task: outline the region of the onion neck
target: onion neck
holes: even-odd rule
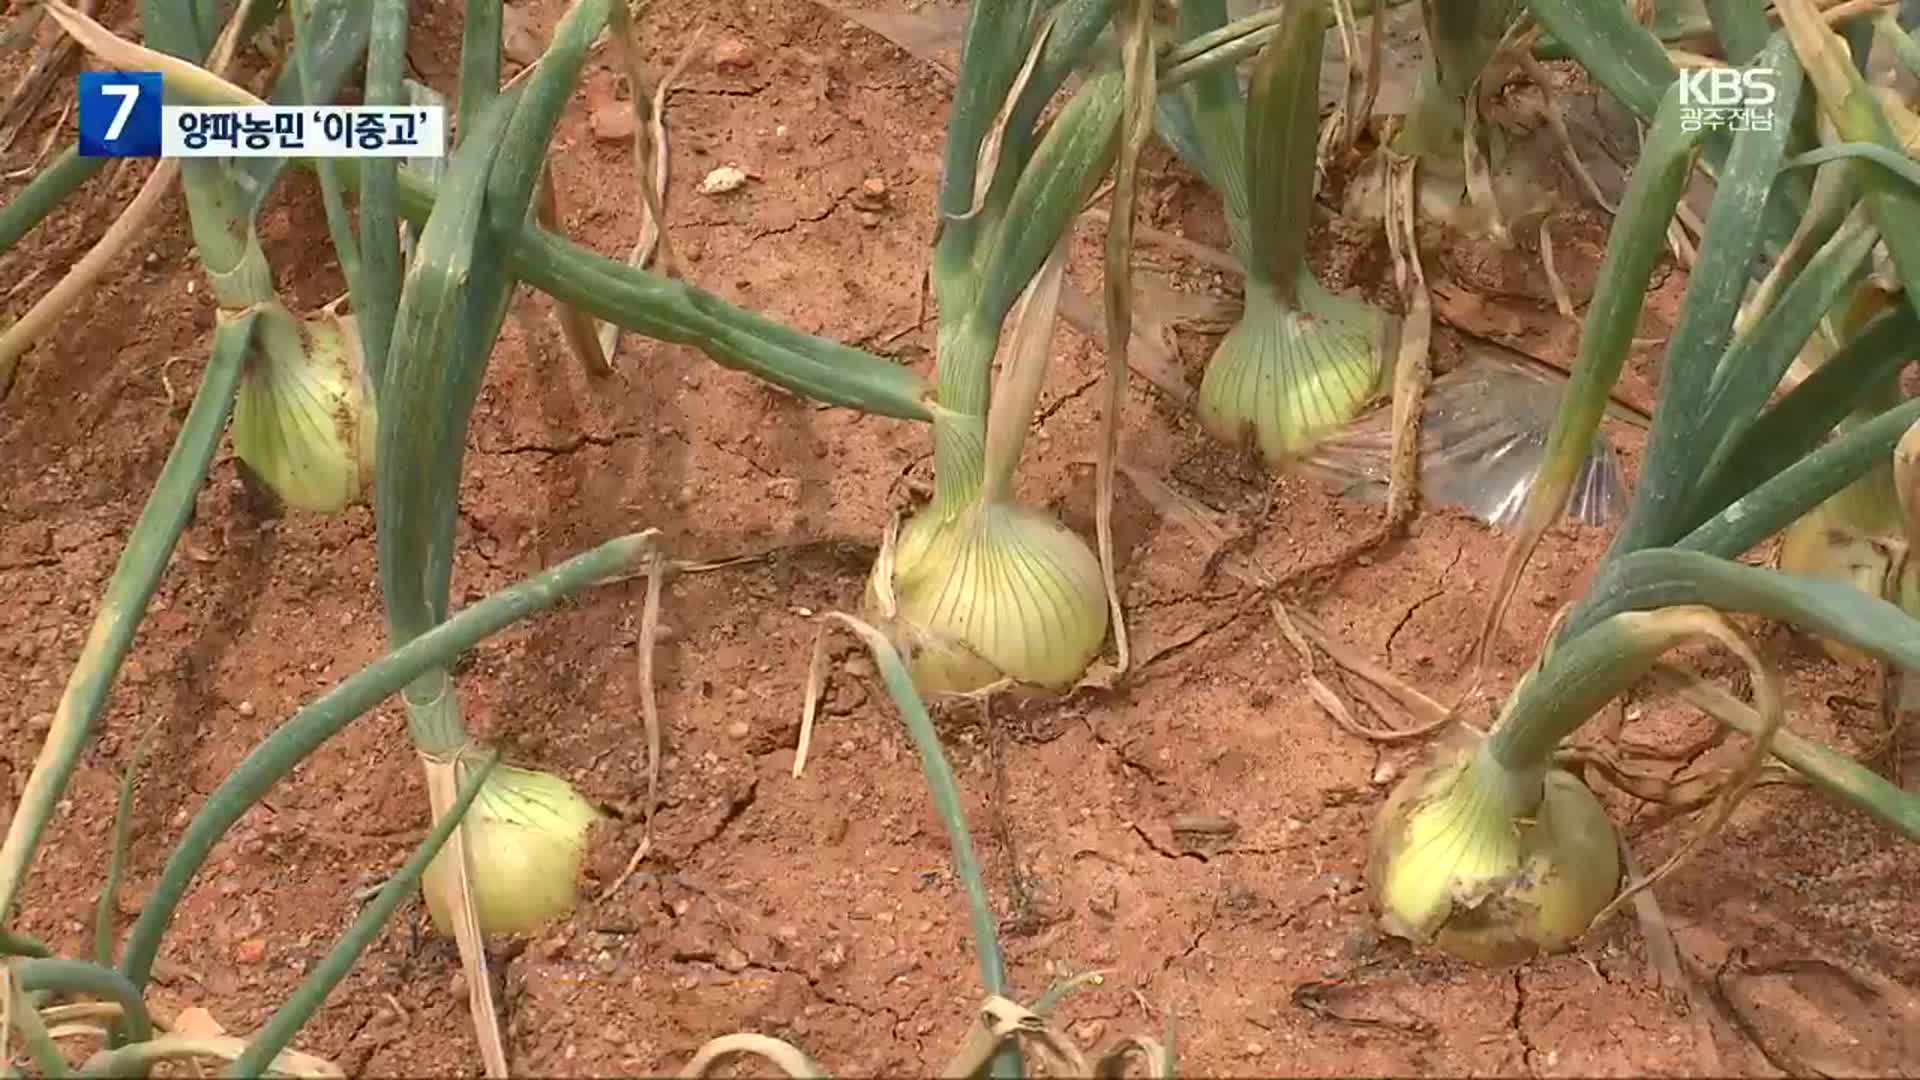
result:
[[[1438,163],[1449,170],[1459,168],[1464,132],[1466,94],[1451,92],[1431,70],[1422,74],[1415,101],[1405,117],[1402,129],[1394,139],[1393,148],[1399,153]]]
[[[1514,758],[1504,757],[1498,731],[1481,744],[1470,761],[1463,781],[1493,799],[1506,817],[1513,818],[1530,815],[1536,810],[1543,796],[1547,764],[1543,761],[1531,761],[1516,763]]]
[[[468,745],[468,737],[450,674],[443,669],[427,672],[403,691],[409,730],[418,751],[435,758],[451,760]]]
[[[1265,322],[1276,322],[1298,310],[1300,296],[1297,278],[1287,278],[1285,285],[1250,270],[1245,282],[1244,303],[1241,322],[1256,325]]]
[[[243,210],[237,190],[219,171],[219,161],[191,161],[182,163],[185,193],[190,213],[190,227],[217,302],[226,309],[241,310],[275,298],[273,271]]]
[[[934,509],[948,519],[978,500],[985,472],[984,443],[992,363],[997,345],[997,334],[982,329],[978,320],[964,318],[950,329],[941,328],[937,366],[937,403],[932,424],[934,440],[935,480]]]
[[[1582,709],[1564,707],[1545,686],[1536,673],[1530,673],[1515,689],[1506,707],[1482,748],[1481,755],[1502,772],[1524,778],[1529,776],[1535,789],[1533,802],[1538,800],[1537,787],[1560,743],[1591,717]]]
[[[984,417],[955,412],[936,406],[932,423],[935,466],[934,497],[930,508],[943,520],[950,520],[980,501],[985,474]]]
[[[1286,274],[1274,276],[1272,280],[1250,273],[1246,280],[1244,320],[1259,319],[1275,321],[1290,315],[1299,315],[1348,331],[1371,337],[1379,332],[1381,319],[1378,312],[1365,303],[1327,288],[1318,281],[1309,266],[1301,263]]]
[[[964,317],[950,324],[943,322],[937,344],[936,397],[939,405],[946,410],[984,418],[988,408],[992,365],[998,343],[998,327],[985,325],[984,321],[975,317]]]
[[[1453,98],[1462,102],[1496,51],[1507,29],[1524,8],[1523,0],[1424,0],[1422,14],[1437,83]]]

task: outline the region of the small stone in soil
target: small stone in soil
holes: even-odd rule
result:
[[[251,718],[255,715],[256,709],[252,702],[247,700],[242,700],[237,707],[238,714],[243,718]]]
[[[736,38],[724,38],[715,44],[709,56],[714,67],[720,69],[738,69],[750,67],[753,60],[752,49],[748,44]]]
[[[729,736],[735,739],[743,739],[747,737],[750,732],[750,725],[744,721],[735,721],[728,726],[727,732]]]
[[[829,972],[837,972],[846,966],[847,960],[847,952],[844,946],[837,942],[831,942],[819,953],[818,962],[820,967]]]
[[[178,1013],[172,1025],[172,1030],[181,1035],[196,1038],[216,1038],[226,1035],[226,1031],[205,1007],[193,1006],[182,1010]]]
[[[731,193],[744,186],[748,178],[744,171],[736,166],[726,165],[714,169],[705,176],[698,186],[698,191],[705,195],[717,195]]]
[[[238,963],[249,965],[256,965],[264,961],[267,949],[265,941],[259,938],[250,938],[239,943],[235,948],[235,958]]]
[[[888,204],[888,187],[885,181],[878,177],[870,177],[863,181],[859,190],[854,193],[852,201],[857,210],[872,212],[884,209]]]
[[[631,139],[637,129],[637,120],[630,105],[622,103],[610,103],[596,109],[591,113],[589,121],[594,136],[602,141],[617,142]]]

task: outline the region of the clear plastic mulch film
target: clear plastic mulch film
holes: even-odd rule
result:
[[[1488,344],[1469,343],[1459,367],[1435,378],[1427,394],[1421,423],[1419,490],[1423,499],[1463,510],[1498,528],[1510,527],[1517,518],[1543,459],[1547,439],[1560,405],[1565,379],[1528,358]],[[1392,437],[1390,405],[1383,404],[1321,443],[1296,468],[1331,484],[1345,496],[1384,502],[1387,496]],[[1570,495],[1566,516],[1588,526],[1604,525],[1625,511],[1626,491],[1618,455],[1603,431],[1597,433]]]

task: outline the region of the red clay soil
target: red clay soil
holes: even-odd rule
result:
[[[900,1075],[938,1066],[959,1042],[982,995],[964,908],[912,746],[868,665],[844,642],[803,777],[790,776],[817,613],[855,607],[883,525],[929,475],[924,428],[804,403],[684,349],[629,338],[616,380],[592,382],[563,348],[549,299],[522,289],[472,421],[454,591],[463,604],[619,533],[657,526],[681,559],[772,552],[762,561],[670,581],[657,660],[667,746],[653,852],[606,898],[642,834],[646,772],[635,655],[643,582],[606,586],[486,641],[459,670],[469,721],[513,761],[557,771],[608,811],[578,913],[533,939],[498,943],[493,967],[516,1075],[611,1075],[675,1071],[706,1039],[742,1029],[790,1039],[840,1075]],[[1890,833],[1799,788],[1766,787],[1657,895],[1701,991],[1662,992],[1633,917],[1610,920],[1572,954],[1496,972],[1378,940],[1361,879],[1371,815],[1420,749],[1348,736],[1316,707],[1263,596],[1221,572],[1212,554],[1123,485],[1116,524],[1135,668],[1120,690],[941,717],[1004,934],[1015,995],[1030,1002],[1066,973],[1110,973],[1063,1006],[1065,1029],[1086,1044],[1174,1029],[1185,1074],[1912,1075],[1920,1056],[1920,859]],[[672,237],[689,277],[719,294],[810,331],[927,364],[919,289],[932,230],[948,83],[923,61],[807,2],[654,3],[640,25],[650,63],[663,70],[697,26],[707,33],[672,102]],[[123,936],[181,828],[213,787],[274,725],[384,650],[371,511],[268,517],[223,450],[24,892],[17,925],[76,955],[87,952],[118,778],[146,730],[162,732],[135,796],[130,868],[115,930]],[[214,314],[175,194],[109,277],[25,363],[0,419],[0,655],[6,682],[0,789],[17,797],[125,538],[166,455],[204,362]],[[426,829],[426,798],[395,701],[348,728],[278,788],[219,846],[177,915],[152,992],[163,1015],[196,1006],[243,1035],[280,1003]],[[1204,438],[1190,413],[1134,379],[1123,419],[1125,454],[1237,523],[1244,550],[1332,632],[1442,701],[1456,696],[1505,540],[1469,517],[1429,509],[1404,541],[1358,553],[1380,510],[1256,468]],[[457,953],[410,902],[296,1043],[358,1076],[479,1074]],[[553,147],[568,235],[624,257],[639,217],[611,54],[593,61]],[[1101,351],[1066,330],[1022,492],[1091,536]],[[1874,676],[1840,670],[1784,630],[1755,627],[1789,681],[1792,724],[1860,754],[1883,742]],[[98,238],[145,177],[137,162],[109,169],[0,262],[17,315]],[[1577,595],[1606,535],[1569,527],[1551,533],[1497,644],[1497,693],[1525,668],[1555,611]],[[343,292],[312,181],[297,174],[264,215],[264,239],[290,303],[310,309]],[[1157,151],[1147,159],[1143,201],[1155,226],[1219,242],[1219,213],[1204,189]],[[1578,334],[1545,297],[1495,292],[1513,343],[1565,365]],[[1342,228],[1315,238],[1321,271],[1382,298],[1391,281],[1381,238]],[[1709,722],[1644,688],[1616,707],[1630,741],[1673,748],[1699,738]],[[422,4],[411,59],[418,75],[451,93],[457,68],[458,4]],[[1642,862],[1662,861],[1695,825],[1606,789]],[[1607,224],[1596,212],[1572,215],[1558,257],[1570,278],[1590,280]],[[1486,295],[1471,251],[1431,261],[1442,295]],[[10,197],[58,114],[52,108],[0,161]],[[1640,334],[1664,337],[1685,276],[1664,271]],[[1149,248],[1145,262],[1191,291],[1221,282]],[[1322,662],[1321,673],[1365,715],[1380,696]],[[1097,288],[1098,227],[1080,235],[1075,278]],[[752,178],[728,195],[700,194],[702,177],[729,164]],[[565,5],[526,0],[527,30],[542,41]],[[1633,393],[1657,382],[1656,347],[1634,358]],[[1183,334],[1183,359],[1195,381],[1211,339]],[[1732,660],[1702,653],[1701,668],[1742,688]],[[1879,763],[1915,773],[1911,737]],[[1631,471],[1635,438],[1615,431]]]

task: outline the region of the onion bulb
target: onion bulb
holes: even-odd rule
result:
[[[262,311],[259,344],[243,375],[233,411],[233,438],[237,456],[284,503],[309,512],[335,513],[360,498],[372,481],[376,415],[354,318],[325,312],[298,323],[285,309]]]
[[[1249,277],[1243,318],[1217,347],[1202,377],[1198,413],[1203,427],[1215,437],[1237,445],[1251,438],[1269,464],[1277,464],[1305,452],[1334,430],[1352,421],[1376,394],[1383,369],[1381,336],[1385,320],[1367,304],[1325,290],[1304,267],[1298,275],[1297,304],[1290,305]]]
[[[1843,583],[1903,608],[1908,614],[1920,618],[1920,563],[1910,557],[1911,502],[1913,435],[1910,431],[1889,460],[1882,462],[1794,522],[1784,532],[1776,560],[1777,568],[1789,574]],[[1812,336],[1795,365],[1810,374],[1828,362],[1843,344],[1858,336],[1875,317],[1901,300],[1899,294],[1868,280],[1834,305],[1823,333]],[[1865,388],[1863,402],[1839,428],[1842,432],[1902,403],[1904,397],[1894,377]],[[1874,660],[1866,653],[1830,639],[1819,638],[1821,649],[1831,658],[1846,665],[1866,665]],[[1902,450],[1909,456],[1903,465]]]
[[[1509,126],[1488,107],[1499,104],[1491,82],[1503,77],[1490,67],[1508,30],[1527,9],[1523,0],[1452,0],[1422,4],[1423,32],[1429,55],[1397,134],[1373,153],[1371,165],[1356,174],[1346,193],[1346,217],[1371,223],[1384,218],[1389,197],[1388,166],[1393,157],[1416,157],[1421,162],[1415,176],[1415,205],[1405,208],[1420,220],[1472,236],[1490,236],[1508,248],[1513,230],[1558,208],[1560,147],[1549,129],[1520,116]]]
[[[497,765],[484,782],[462,822],[461,831],[470,852],[469,882],[482,934],[525,934],[571,912],[576,902],[576,883],[587,849],[589,830],[601,815],[565,781],[548,773]],[[450,868],[447,848],[427,867],[424,891],[431,917],[440,932],[451,935],[453,924],[442,900]]]
[[[1776,567],[1786,573],[1849,584],[1871,596],[1890,601],[1920,619],[1920,563],[1905,555],[1908,545],[1891,463],[1876,468],[1799,519],[1784,531]],[[1866,665],[1874,660],[1868,654],[1833,640],[1820,637],[1819,645],[1830,658],[1847,665]]]
[[[882,579],[889,562],[883,557],[868,580],[867,609],[877,622],[887,624],[920,690],[927,693],[966,694],[1006,679],[1062,690],[1077,680],[1100,650],[1108,628],[1109,613],[1100,563],[1082,539],[1047,513],[1002,500],[978,500],[948,516],[929,508],[902,527],[893,550],[891,582]]]
[[[1531,773],[1506,769],[1477,742],[1448,748],[1398,786],[1382,810],[1373,836],[1368,878],[1387,931],[1477,963],[1502,966],[1570,947],[1616,894],[1622,872],[1616,834],[1597,798],[1572,774],[1550,767]]]
[[[1423,155],[1413,181],[1413,212],[1421,226],[1439,226],[1463,237],[1495,237],[1496,221],[1514,235],[1564,206],[1558,161],[1561,153],[1549,130],[1510,135],[1490,123],[1487,174],[1489,189],[1477,197],[1469,190],[1468,177],[1457,135],[1449,151]],[[1377,150],[1369,161],[1356,170],[1341,199],[1341,215],[1348,221],[1385,228],[1388,201],[1392,196],[1387,152]],[[1483,258],[1474,267],[1479,274],[1493,272],[1498,264]]]

